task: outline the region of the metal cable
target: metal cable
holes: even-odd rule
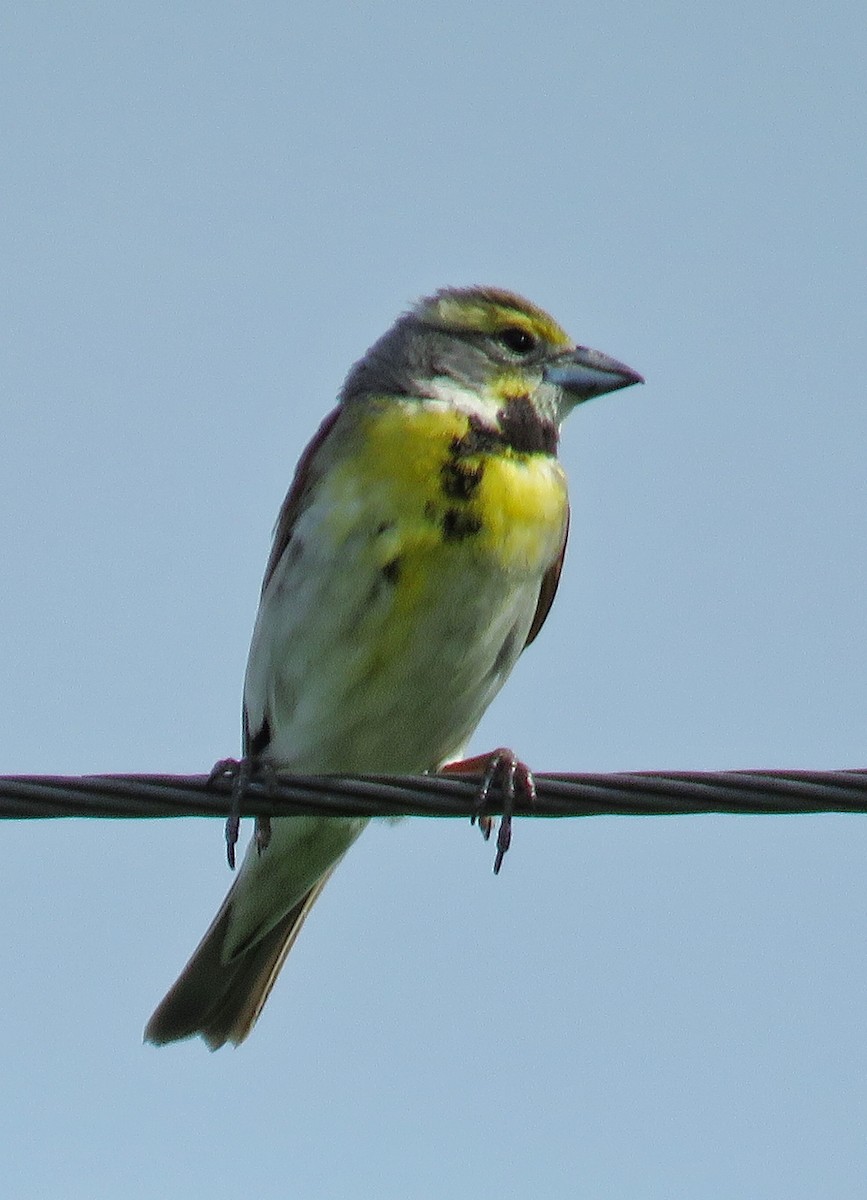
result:
[[[713,813],[747,814],[774,813],[867,812],[867,769],[840,771],[771,771],[592,773],[534,775],[537,794],[534,804],[517,795],[512,811],[517,816],[566,817],[601,815],[663,815]],[[106,818],[227,817],[233,782],[228,777],[210,781],[209,776],[102,775],[80,777],[0,776],[0,818],[102,817]],[[478,815],[479,776],[324,776],[280,775],[269,782],[253,779],[240,799],[240,815],[414,816],[463,817]],[[502,813],[504,799],[497,785],[493,787],[483,810],[489,815]]]

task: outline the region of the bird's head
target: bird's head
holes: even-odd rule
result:
[[[391,327],[351,370],[342,393],[343,401],[386,395],[445,400],[492,417],[514,401],[530,402],[539,418],[558,426],[576,404],[644,380],[636,371],[601,353],[576,344],[546,312],[514,293],[490,287],[444,289],[420,301]]]

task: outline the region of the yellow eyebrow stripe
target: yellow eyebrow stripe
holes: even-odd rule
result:
[[[440,327],[492,335],[511,327],[522,329],[533,336],[544,340],[554,347],[570,347],[572,341],[560,326],[543,310],[509,293],[496,289],[470,290],[437,294],[423,312],[424,319]]]

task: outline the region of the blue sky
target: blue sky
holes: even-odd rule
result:
[[[271,527],[296,459],[353,362],[411,300],[443,284],[491,283],[519,290],[550,310],[577,338],[641,369],[648,385],[597,401],[571,416],[562,442],[575,513],[566,568],[552,618],[477,732],[475,750],[508,743],[539,770],[867,766],[865,397],[865,29],[862,6],[507,3],[346,5],[8,4],[0,21],[3,176],[0,496],[3,772],[200,771],[237,748],[241,679]],[[0,1142],[10,1196],[409,1197],[851,1198],[867,1174],[866,821],[853,816],[808,818],[679,818],[520,822],[501,877],[490,876],[491,852],[464,823],[415,821],[369,829],[327,887],[250,1042],[212,1056],[197,1042],[158,1051],[140,1044],[143,1022],[199,937],[229,883],[218,822],[63,822],[4,825]]]

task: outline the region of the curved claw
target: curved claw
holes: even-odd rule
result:
[[[477,821],[486,841],[490,836],[493,825],[493,818],[483,812],[491,790],[495,785],[500,788],[503,796],[503,814],[500,821],[496,845],[496,854],[493,871],[497,875],[511,843],[512,821],[515,801],[518,797],[527,805],[535,805],[536,797],[535,783],[531,770],[510,749],[502,747],[486,754],[448,764],[440,769],[444,773],[475,773],[483,771],[474,813],[470,821],[474,825]]]
[[[239,760],[228,758],[216,763],[209,774],[208,782],[212,783],[219,779],[232,779],[230,811],[226,821],[225,832],[228,865],[234,870],[236,865],[236,846],[239,838],[241,802],[251,781],[255,778],[262,778],[269,795],[273,790],[276,775],[270,764],[245,758]],[[271,837],[271,825],[269,816],[258,816],[256,820],[256,844],[259,855],[267,848]]]

